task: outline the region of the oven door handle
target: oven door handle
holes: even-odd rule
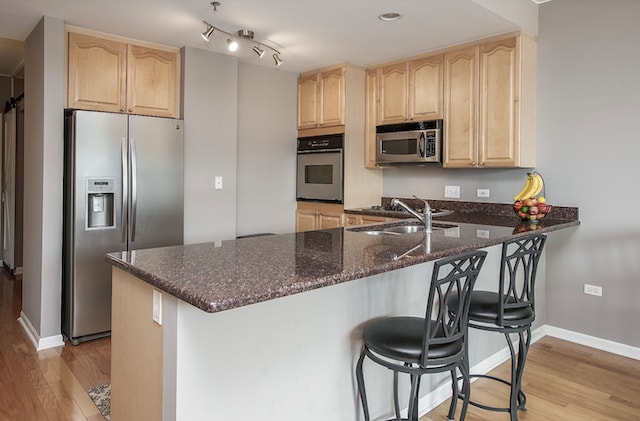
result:
[[[323,153],[329,153],[342,152],[342,149],[321,149],[319,150],[307,150],[297,151],[298,154],[304,154]]]

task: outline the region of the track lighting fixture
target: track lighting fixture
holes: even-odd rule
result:
[[[264,56],[265,52],[265,50],[260,48],[258,45],[257,45],[252,48],[252,49],[260,59],[261,58]]]
[[[208,26],[206,30],[201,34],[202,38],[207,42],[209,42],[215,30],[212,26]]]
[[[206,26],[206,30],[201,35],[205,41],[209,42],[214,32],[216,31],[224,34],[228,37],[226,41],[228,49],[233,52],[237,50],[242,42],[249,42],[253,44],[252,50],[260,59],[265,55],[265,49],[273,50],[273,57],[276,67],[282,65],[283,61],[278,50],[263,43],[259,42],[253,40],[254,35],[253,31],[245,29],[238,30],[235,34],[230,33],[212,25],[208,22],[203,20],[203,22]],[[212,6],[217,7],[219,3],[214,6],[212,2]]]
[[[227,43],[229,51],[234,52],[238,49],[238,42],[234,40],[230,39],[227,39]]]

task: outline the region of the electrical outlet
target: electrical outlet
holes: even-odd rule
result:
[[[152,317],[153,321],[157,323],[158,325],[162,325],[162,295],[160,291],[153,289],[153,304]]]
[[[486,239],[490,238],[490,234],[489,230],[482,230],[478,229],[476,233],[477,238],[482,238]]]
[[[460,198],[460,186],[449,186],[445,185],[444,190],[444,194],[445,198]]]
[[[490,196],[490,190],[488,189],[477,189],[477,197],[489,198]]]
[[[588,284],[584,284],[584,293],[590,295],[598,296],[602,296],[602,287]]]

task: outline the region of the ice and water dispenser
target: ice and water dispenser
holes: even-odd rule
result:
[[[87,196],[87,229],[105,229],[115,227],[115,210],[114,206],[115,178],[87,178],[87,188],[86,192]]]

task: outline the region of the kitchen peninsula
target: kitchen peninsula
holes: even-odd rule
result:
[[[422,315],[433,260],[482,247],[490,252],[476,287],[490,290],[497,280],[501,243],[510,237],[525,235],[531,227],[521,224],[516,216],[458,212],[438,219],[449,228],[435,230],[429,235],[418,233],[398,235],[369,235],[360,227],[322,230],[108,254],[107,259],[113,266],[112,378],[111,415],[114,420],[260,419],[265,420],[355,420],[361,417],[353,368],[360,352],[362,327],[368,320],[393,314]],[[388,415],[392,376],[386,370],[364,366],[373,416]],[[537,232],[547,232],[579,226],[577,208],[557,208],[556,217],[535,226]],[[474,332],[471,367],[504,347],[501,340]],[[449,388],[447,376],[423,379],[422,395]],[[544,263],[539,271],[539,286],[544,286]]]

